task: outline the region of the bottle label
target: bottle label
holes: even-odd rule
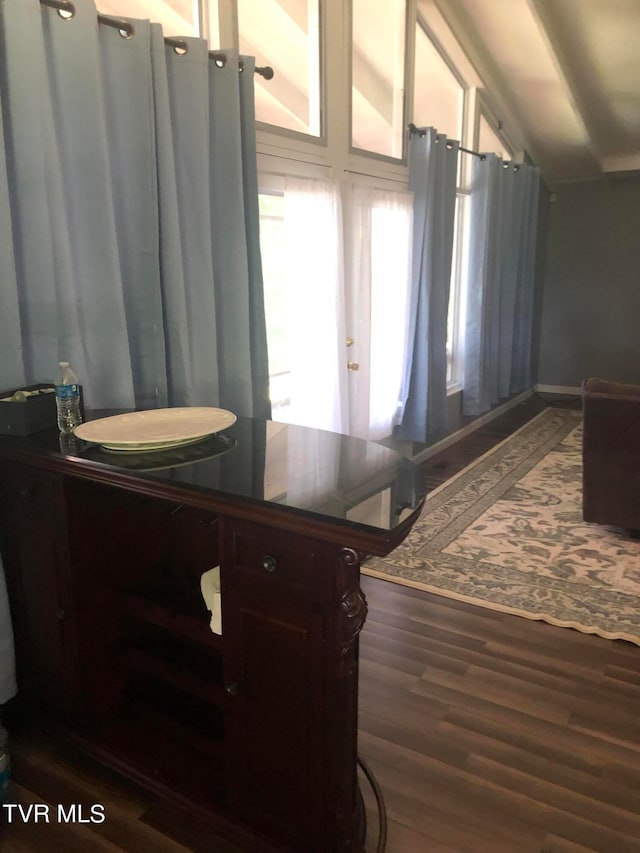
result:
[[[76,384],[70,384],[66,385],[55,385],[55,392],[57,397],[65,399],[77,397],[79,396],[78,385]]]

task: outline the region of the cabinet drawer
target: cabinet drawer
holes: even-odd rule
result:
[[[263,529],[251,526],[250,530],[234,529],[231,538],[231,570],[235,578],[241,582],[245,580],[252,584],[284,586],[306,592],[320,593],[325,591],[329,574],[325,569],[327,557],[317,545],[304,538],[289,534],[279,534],[268,527]]]

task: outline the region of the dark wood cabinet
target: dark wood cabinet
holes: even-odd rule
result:
[[[222,466],[208,471],[210,486],[201,487],[202,467],[191,471],[192,482],[140,476],[80,455],[70,458],[27,441],[0,441],[0,527],[16,637],[19,692],[93,755],[199,813],[246,850],[334,853],[361,849],[356,766],[357,728],[357,644],[367,608],[358,584],[361,552],[386,553],[407,534],[419,507],[402,522],[383,530],[277,505],[276,501],[246,499],[224,483]],[[220,565],[223,635],[213,634],[199,584],[203,572]],[[241,474],[245,483],[247,463],[243,456]]]
[[[71,709],[76,695],[75,629],[64,517],[63,478],[59,475],[27,466],[14,465],[0,461],[0,481],[2,485],[2,531],[8,571],[7,578],[21,679],[20,688],[33,702],[65,711]]]
[[[335,836],[336,803],[327,800],[328,756],[319,746],[331,742],[329,711],[325,689],[333,674],[327,671],[330,661],[331,614],[335,605],[332,573],[324,570],[335,556],[331,549],[310,539],[290,534],[283,536],[270,528],[230,521],[223,524],[223,577],[225,643],[229,643],[226,659],[226,684],[231,696],[230,709],[234,722],[229,731],[229,768],[233,778],[234,806],[264,830],[287,840],[293,850],[330,849],[329,840]]]

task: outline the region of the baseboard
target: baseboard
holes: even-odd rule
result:
[[[552,385],[538,384],[534,386],[534,392],[556,394],[566,396],[582,396],[582,391],[581,387],[569,386],[560,386]]]
[[[534,392],[533,390],[527,390],[501,405],[479,417],[455,432],[437,442],[433,445],[422,450],[415,455],[411,457],[411,461],[418,464],[426,460],[455,443],[462,438],[476,430],[532,396]]]

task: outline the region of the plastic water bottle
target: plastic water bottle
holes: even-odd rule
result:
[[[8,735],[6,730],[0,723],[0,804],[7,801],[9,794],[10,764],[8,742]]]
[[[82,423],[79,388],[77,378],[67,362],[60,361],[59,370],[55,385],[55,391],[57,411],[57,421],[59,429],[62,433],[72,433],[74,427]]]

